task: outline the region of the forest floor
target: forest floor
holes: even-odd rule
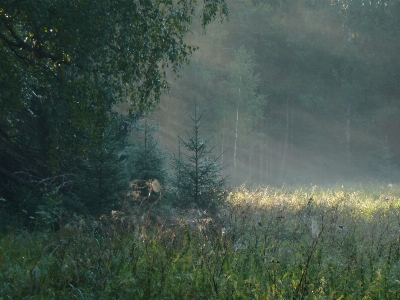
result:
[[[325,190],[317,188],[290,190],[267,188],[261,188],[251,191],[245,188],[240,188],[230,194],[224,207],[220,209],[218,216],[210,217],[207,213],[193,210],[184,214],[177,214],[164,208],[164,214],[147,220],[141,219],[124,212],[115,212],[109,217],[98,220],[85,220],[77,217],[57,232],[42,230],[31,232],[18,230],[0,235],[0,299],[260,299],[400,299],[400,188],[391,186],[377,189],[335,189]]]

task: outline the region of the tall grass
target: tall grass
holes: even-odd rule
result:
[[[400,190],[393,186],[373,193],[364,190],[322,189],[298,189],[290,192],[282,189],[263,188],[253,191],[241,188],[229,195],[225,207],[220,209],[219,216],[212,217],[203,212],[194,211],[183,214],[171,213],[144,222],[128,213],[120,212],[102,220],[87,220],[77,219],[56,233],[37,232],[33,233],[21,232],[8,233],[0,238],[0,299],[238,299],[400,299]]]

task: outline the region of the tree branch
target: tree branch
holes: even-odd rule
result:
[[[40,190],[40,187],[32,183],[31,182],[21,178],[6,170],[0,167],[0,174],[2,174],[4,175],[11,180],[17,183],[19,183],[25,186],[32,188],[36,190]]]
[[[56,56],[49,52],[44,51],[40,46],[31,45],[23,41],[3,15],[0,15],[0,19],[7,30],[11,35],[15,39],[13,40],[9,39],[4,33],[0,32],[0,37],[11,49],[18,48],[27,50],[32,53],[36,56],[40,58],[48,58],[52,60],[52,61],[56,63],[71,64],[61,58],[56,57]]]

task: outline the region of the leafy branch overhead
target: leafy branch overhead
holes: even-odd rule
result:
[[[17,57],[27,65],[40,65],[45,69],[52,70],[57,77],[68,65],[81,76],[101,80],[104,88],[112,89],[114,93],[120,95],[119,100],[126,100],[127,96],[134,107],[145,108],[157,101],[162,90],[167,87],[166,74],[161,69],[172,68],[176,73],[194,49],[183,42],[184,35],[188,33],[192,19],[195,15],[194,5],[198,1],[180,1],[176,3],[169,1],[152,1],[148,0],[138,1],[59,1],[55,2],[26,0],[22,1],[6,0],[0,7],[0,40],[2,47],[2,54],[10,59]],[[213,20],[219,12],[223,19],[227,16],[226,4],[220,0],[205,1],[201,15],[203,27]]]

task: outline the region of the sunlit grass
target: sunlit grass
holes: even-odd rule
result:
[[[37,233],[16,232],[7,234],[0,239],[0,299],[72,299],[260,299],[400,299],[400,188],[389,187],[372,190],[364,189],[338,189],[301,188],[291,191],[283,189],[261,188],[251,191],[243,187],[229,195],[225,207],[220,210],[219,216],[213,217],[198,211],[189,211],[184,214],[170,213],[165,207],[163,215],[158,215],[147,222],[139,222],[140,218],[123,212],[99,221],[77,219],[56,233]]]

